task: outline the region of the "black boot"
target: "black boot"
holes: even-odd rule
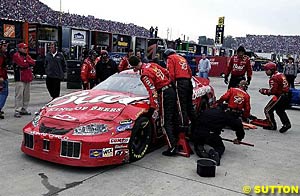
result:
[[[286,124],[282,126],[282,128],[278,131],[281,133],[285,133],[287,130],[291,128],[291,124]]]
[[[176,147],[173,147],[169,148],[165,151],[162,152],[162,155],[167,156],[175,156],[177,153],[177,148]]]
[[[210,158],[215,161],[216,161],[217,166],[221,165],[220,164],[220,157],[218,152],[217,152],[213,149],[212,148],[209,152],[209,158]]]
[[[204,146],[203,145],[199,145],[195,144],[194,147],[194,149],[197,155],[201,158],[209,158],[209,155],[204,148]]]

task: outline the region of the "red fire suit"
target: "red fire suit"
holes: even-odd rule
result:
[[[84,60],[84,61],[81,68],[81,78],[84,85],[84,89],[91,89],[95,84],[96,78],[96,74],[95,63],[96,62],[92,61],[89,57]]]
[[[174,122],[176,118],[176,94],[174,89],[171,84],[168,71],[161,67],[155,63],[148,63],[142,65],[141,70],[141,80],[145,86],[149,94],[150,103],[150,110],[152,107],[152,110],[156,109],[160,106],[161,113],[162,117],[162,125],[166,132],[166,137],[170,148],[176,146],[176,138],[174,134],[175,129],[174,128]],[[158,97],[160,102],[162,104],[158,104]]]
[[[131,66],[128,61],[128,56],[125,56],[125,58],[124,56],[120,62],[119,66],[118,67],[119,72],[124,71],[122,70],[126,70],[130,68],[131,68]]]
[[[223,95],[222,95],[218,101],[218,103],[223,103],[224,101],[228,103],[228,108],[233,112],[239,113],[242,114],[242,117],[247,118],[250,116],[250,108],[251,110],[250,101],[250,97],[248,93],[242,89],[240,88],[231,88]]]
[[[252,77],[252,68],[249,57],[245,55],[241,58],[237,55],[233,55],[235,56],[232,56],[225,72],[225,77],[228,77],[231,73],[231,76],[229,84],[228,89],[232,87],[237,87],[240,81],[246,79],[245,77],[246,71],[247,73],[247,80],[249,84]]]
[[[277,113],[281,121],[284,126],[290,126],[290,121],[285,111],[288,106],[289,102],[288,95],[289,89],[289,85],[284,74],[280,73],[276,71],[270,78],[269,81],[269,89],[263,88],[259,90],[260,93],[264,95],[273,95],[272,99],[267,104],[264,109],[264,112],[266,116],[270,123],[270,129],[276,130],[277,126],[276,127],[276,122],[274,116],[274,110]]]

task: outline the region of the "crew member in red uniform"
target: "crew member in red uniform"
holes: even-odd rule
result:
[[[131,50],[130,48],[126,56],[124,56],[120,62],[119,66],[118,67],[119,72],[121,72],[121,71],[129,69],[131,66],[128,60],[130,57],[134,55],[132,48]]]
[[[248,119],[250,115],[250,108],[251,110],[250,101],[250,97],[248,93],[246,92],[247,88],[247,83],[245,80],[241,80],[243,81],[240,81],[239,86],[238,88],[231,88],[223,95],[220,98],[217,102],[221,104],[221,103],[226,102],[228,105],[227,111],[232,113],[234,114],[238,117],[242,117],[243,120],[248,122]]]
[[[171,81],[175,84],[177,93],[177,97],[179,101],[178,107],[179,107],[180,114],[180,118],[181,122],[180,123],[182,131],[187,132],[189,125],[189,120],[191,120],[193,126],[194,122],[196,119],[196,115],[192,102],[193,87],[191,82],[192,72],[189,65],[188,64],[187,60],[183,57],[177,54],[175,50],[171,49],[167,49],[164,53],[164,58],[166,61],[167,69],[169,70]]]
[[[273,95],[272,99],[270,100],[264,109],[264,112],[268,121],[269,121],[270,126],[264,127],[266,129],[275,130],[277,129],[276,122],[274,116],[274,111],[276,111],[277,115],[278,115],[283,125],[282,128],[279,130],[281,134],[285,132],[292,127],[289,119],[285,111],[289,104],[288,95],[289,89],[289,85],[284,75],[284,74],[277,72],[277,67],[275,63],[269,62],[264,66],[266,75],[270,77],[269,82],[269,89],[265,88],[260,89],[259,92],[264,95],[269,95],[267,96]]]
[[[148,113],[150,118],[153,113],[160,105],[161,107],[163,122],[163,126],[166,132],[166,136],[169,146],[168,150],[164,151],[162,154],[166,156],[171,156],[176,155],[177,151],[176,145],[177,141],[176,137],[174,133],[174,121],[176,117],[176,94],[174,89],[171,84],[171,80],[170,80],[168,71],[155,63],[142,63],[138,57],[133,56],[129,58],[130,65],[133,66],[135,71],[140,70],[141,76],[141,80],[145,86],[149,94],[150,100],[150,107]],[[160,101],[161,104],[158,104],[158,96]]]
[[[8,59],[6,54],[7,50],[8,44],[6,40],[0,40],[0,119],[4,119],[4,113],[2,110],[3,106],[4,107],[6,100],[8,96],[8,84],[7,65],[7,59]]]
[[[81,77],[83,85],[83,88],[84,90],[93,88],[97,83],[96,79],[96,75],[95,60],[97,58],[97,54],[94,50],[90,50],[88,56],[84,61],[81,68]]]
[[[242,46],[240,46],[237,50],[237,55],[232,56],[227,67],[224,80],[225,84],[228,84],[228,78],[231,73],[230,81],[229,82],[228,89],[232,87],[237,87],[240,81],[242,80],[246,80],[245,75],[246,71],[247,73],[247,82],[249,86],[252,76],[252,67],[250,62],[250,58],[246,55],[245,56],[246,51],[244,47]]]

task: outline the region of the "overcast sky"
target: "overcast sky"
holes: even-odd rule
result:
[[[82,1],[76,0],[39,0],[55,10],[60,10],[60,1],[62,2],[62,11],[84,15],[92,15],[98,18],[128,23],[133,23],[144,27],[148,29],[152,26],[158,26],[158,36],[167,38],[167,30],[169,27],[169,38],[174,39],[185,36],[192,40],[196,41],[199,35],[204,35],[214,39],[217,21],[219,16],[225,16],[225,28],[224,35],[243,36],[247,34],[274,35],[300,35],[300,0],[252,0],[250,1],[238,0],[174,0],[170,1],[166,0],[107,0],[84,0]]]

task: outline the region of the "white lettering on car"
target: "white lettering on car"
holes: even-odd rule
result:
[[[55,107],[67,104],[72,103],[72,102],[77,105],[85,103],[96,103],[101,102],[109,104],[113,103],[117,103],[117,102],[122,104],[127,105],[133,102],[147,99],[147,97],[131,97],[127,96],[111,95],[101,95],[93,98],[89,100],[87,99],[91,97],[90,96],[86,96],[90,93],[88,92],[81,92],[83,93],[77,95],[71,94],[69,95],[71,96],[64,96],[55,100],[48,104],[48,107]],[[69,99],[65,100],[63,100],[67,98]]]

